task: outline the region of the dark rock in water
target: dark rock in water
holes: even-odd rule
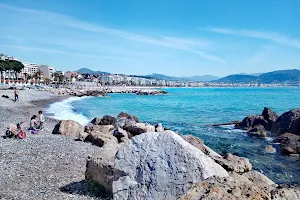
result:
[[[116,123],[117,127],[119,127],[125,130],[127,130],[129,126],[130,127],[134,125],[134,124],[139,123],[139,119],[137,117],[124,112],[123,112],[119,113],[119,114],[116,119]]]
[[[139,121],[139,119],[137,117],[124,112],[122,112],[118,114],[117,118],[124,118],[128,119],[133,120],[138,123]]]
[[[262,125],[261,124],[254,126],[248,133],[249,135],[257,137],[266,137],[267,135],[267,133],[265,127]]]
[[[261,125],[265,127],[268,122],[265,120],[263,116],[259,115],[251,115],[249,116],[244,118],[241,124],[241,127],[239,128],[246,130],[251,130],[253,128],[257,125]]]
[[[265,127],[266,130],[269,131],[271,130],[273,124],[278,118],[279,117],[272,109],[265,107],[262,113],[262,115],[267,122],[268,122]]]
[[[106,115],[104,116],[103,116],[99,123],[99,125],[115,125],[116,123],[116,118],[111,116]]]
[[[281,143],[281,153],[285,155],[296,154],[300,154],[300,136],[293,134],[289,133],[285,133],[276,138],[275,142],[277,142]]]
[[[279,117],[273,125],[271,131],[273,133],[277,135],[280,135],[284,133],[292,133],[300,136],[300,108],[296,108],[298,109],[293,109],[289,111],[284,113],[280,116]]]

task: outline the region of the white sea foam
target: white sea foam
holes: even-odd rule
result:
[[[72,102],[81,100],[90,97],[71,97],[69,98],[64,100],[60,102],[56,102],[50,105],[46,112],[47,114],[51,115],[52,118],[60,120],[73,120],[83,125],[86,125],[90,120],[85,116],[81,114],[74,111],[74,107],[71,104]]]

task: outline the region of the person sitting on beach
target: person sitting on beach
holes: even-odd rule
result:
[[[43,125],[45,120],[44,117],[43,112],[41,111],[38,112],[39,116],[39,129],[43,129]]]
[[[28,130],[35,132],[38,132],[39,130],[39,126],[37,121],[37,117],[38,116],[34,115],[31,117],[30,124],[30,128]]]

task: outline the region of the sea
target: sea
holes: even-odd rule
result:
[[[153,124],[157,123],[161,123],[167,128],[182,134],[190,134],[202,138],[208,146],[220,154],[231,153],[240,156],[249,158],[255,170],[261,172],[278,184],[300,184],[300,159],[296,157],[281,156],[279,152],[279,144],[274,143],[273,138],[269,137],[260,139],[248,136],[245,132],[237,129],[230,125],[217,127],[205,126],[208,124],[222,123],[237,120],[241,120],[245,117],[252,114],[261,114],[265,106],[280,114],[294,108],[300,108],[300,87],[280,87],[272,88],[255,87],[251,88],[164,88],[168,93],[167,95],[147,96],[141,96],[133,94],[109,94],[109,97],[71,97],[61,102],[57,102],[49,106],[46,113],[56,119],[71,119],[85,125],[95,117],[101,117],[105,115],[117,116],[119,112],[125,112],[137,116],[141,121]],[[277,150],[276,154],[265,153],[264,149],[268,145],[273,145]]]

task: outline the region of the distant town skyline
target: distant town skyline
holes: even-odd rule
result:
[[[287,1],[239,1],[235,0],[219,1],[214,0],[207,2],[193,0],[185,1],[159,1],[155,0],[147,2],[130,0],[108,1],[89,0],[89,4],[79,0],[66,0],[62,1],[54,0],[29,1],[23,0],[2,0],[0,5],[1,31],[0,53],[14,56],[23,61],[50,65],[64,71],[72,71],[82,68],[86,68],[113,73],[143,75],[157,73],[172,76],[212,75],[221,77],[232,74],[245,73],[260,73],[284,69],[300,69],[300,33],[298,29],[300,18],[299,8],[300,2],[295,0]]]

